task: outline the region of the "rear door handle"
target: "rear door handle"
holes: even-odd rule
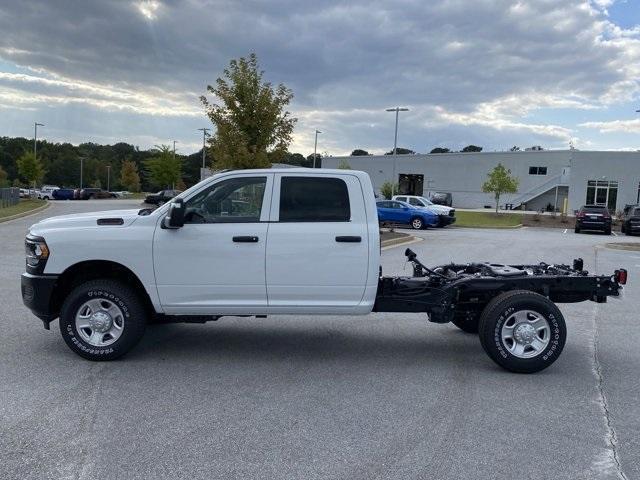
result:
[[[336,236],[335,238],[336,242],[353,243],[360,243],[362,240],[360,236]]]
[[[256,243],[259,241],[259,237],[255,236],[234,236],[233,238],[233,242],[242,243]]]

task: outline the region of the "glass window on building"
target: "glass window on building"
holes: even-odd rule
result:
[[[613,213],[616,209],[617,199],[618,181],[598,180],[590,180],[587,183],[586,204],[591,205],[606,206]]]
[[[529,169],[529,175],[547,175],[547,167],[545,166],[530,166]]]

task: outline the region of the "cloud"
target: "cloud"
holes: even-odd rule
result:
[[[598,121],[582,123],[578,125],[585,128],[597,129],[601,133],[623,132],[626,133],[640,133],[640,119],[633,119],[631,120]]]
[[[390,118],[383,108],[400,104],[412,107],[404,118],[402,137],[407,144],[427,148],[425,137],[452,145],[466,143],[471,136],[480,136],[498,147],[520,141],[565,145],[577,126],[562,122],[563,111],[589,112],[594,115],[640,96],[640,29],[622,29],[607,17],[612,0],[445,0],[437,2],[418,0],[369,0],[301,2],[292,0],[252,1],[216,0],[117,0],[94,2],[24,0],[0,4],[0,60],[23,69],[18,73],[0,69],[0,103],[6,123],[17,121],[9,113],[53,107],[70,115],[78,105],[92,109],[103,129],[120,130],[114,119],[128,122],[131,137],[144,140],[150,133],[140,131],[141,115],[169,125],[177,118],[205,121],[197,98],[231,59],[255,50],[269,81],[286,83],[297,94],[291,109],[299,119],[293,148],[308,152],[313,148],[312,130],[322,125],[324,146],[336,152],[350,151],[355,146],[386,149]],[[559,112],[548,125],[529,118],[538,111]]]

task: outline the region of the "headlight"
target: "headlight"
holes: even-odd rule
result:
[[[49,256],[49,250],[44,238],[28,235],[25,240],[26,268],[28,273],[34,273],[38,274],[43,272],[46,263]]]

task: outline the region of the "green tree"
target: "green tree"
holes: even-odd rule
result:
[[[380,190],[381,195],[387,200],[391,199],[394,191],[397,192],[398,190],[398,184],[393,185],[392,182],[386,181],[381,185]]]
[[[493,193],[495,198],[496,206],[496,214],[498,214],[498,208],[500,196],[504,193],[514,193],[517,191],[519,183],[519,178],[511,176],[511,171],[507,169],[500,163],[488,174],[488,179],[482,186],[482,191],[486,193]]]
[[[322,164],[322,155],[316,152],[315,157],[315,167],[317,168],[321,168]],[[314,154],[311,154],[306,157],[310,167],[313,168],[314,164]]]
[[[293,129],[296,121],[286,109],[293,97],[293,92],[281,83],[275,88],[269,83],[263,81],[263,71],[259,70],[257,57],[253,52],[249,57],[231,61],[222,78],[217,78],[215,86],[207,85],[207,91],[221,103],[210,103],[205,95],[200,98],[207,114],[217,130],[209,141],[218,168],[253,168],[268,167],[271,163],[280,161],[285,155],[292,138]]]
[[[9,186],[8,175],[6,171],[0,165],[0,187],[7,187]]]
[[[339,169],[350,170],[351,168],[350,164],[344,159],[341,159],[337,168]]]
[[[450,149],[449,148],[441,147],[435,147],[437,148],[433,148],[430,152],[432,154],[436,154],[449,153],[450,151]]]
[[[483,149],[484,148],[479,146],[473,145],[469,145],[460,150],[463,152],[481,152]]]
[[[312,167],[312,160],[307,160],[302,154],[298,153],[290,153],[288,152],[280,162],[286,164],[299,166],[304,167]]]
[[[156,146],[155,155],[144,162],[150,182],[154,185],[161,188],[171,188],[181,180],[181,162],[179,157],[174,156],[172,149],[169,145]]]
[[[133,192],[140,192],[140,178],[136,164],[132,161],[128,160],[124,160],[122,164],[121,171],[120,182],[123,187],[127,190]]]
[[[368,156],[369,154],[368,152],[362,149],[355,149],[351,152],[351,156]]]
[[[396,150],[396,154],[398,155],[402,155],[415,154],[416,152],[407,148],[397,147]],[[385,153],[385,155],[393,155],[393,149],[390,151]]]
[[[41,182],[46,172],[40,160],[36,158],[33,152],[27,151],[17,160],[17,167],[20,178],[21,177],[31,185],[35,187],[37,183]]]

